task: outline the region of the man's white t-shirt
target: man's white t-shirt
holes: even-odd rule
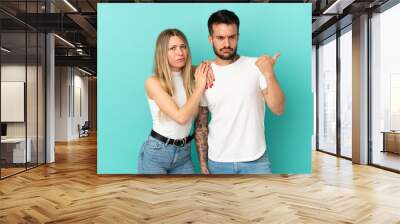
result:
[[[254,161],[261,157],[266,151],[266,146],[264,128],[264,117],[265,105],[261,90],[267,88],[266,80],[255,64],[257,58],[241,56],[238,60],[231,64],[223,66],[220,66],[214,63],[211,64],[215,79],[213,87],[206,90],[202,98],[200,105],[208,108],[211,113],[211,120],[209,124],[208,147],[209,145],[208,154],[209,159],[219,162],[235,162]]]

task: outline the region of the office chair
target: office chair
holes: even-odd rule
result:
[[[79,138],[82,137],[86,137],[90,134],[88,133],[90,128],[89,121],[85,121],[84,125],[80,127],[80,125],[78,124]]]

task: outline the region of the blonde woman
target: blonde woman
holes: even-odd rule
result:
[[[191,140],[194,138],[190,134],[194,115],[197,111],[202,96],[207,84],[207,78],[212,77],[211,70],[208,63],[201,63],[196,69],[193,76],[190,51],[186,37],[182,32],[176,29],[167,29],[160,33],[157,39],[155,53],[154,74],[146,80],[145,87],[153,123],[153,128],[150,135],[143,145],[140,151],[138,161],[138,172],[144,174],[190,174],[194,173],[194,167],[190,157],[191,147]]]

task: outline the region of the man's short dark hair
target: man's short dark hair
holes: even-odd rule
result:
[[[212,26],[215,24],[228,24],[226,25],[236,24],[237,26],[238,31],[240,22],[238,17],[234,12],[227,10],[220,10],[215,12],[209,17],[208,21],[208,25],[209,33],[211,36],[213,33]]]

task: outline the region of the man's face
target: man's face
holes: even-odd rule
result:
[[[214,51],[217,57],[224,60],[232,60],[235,58],[237,49],[237,44],[239,36],[236,24],[226,24],[220,23],[222,24],[213,24],[212,28],[213,32],[214,33],[210,36],[209,37],[209,41],[213,46]]]

